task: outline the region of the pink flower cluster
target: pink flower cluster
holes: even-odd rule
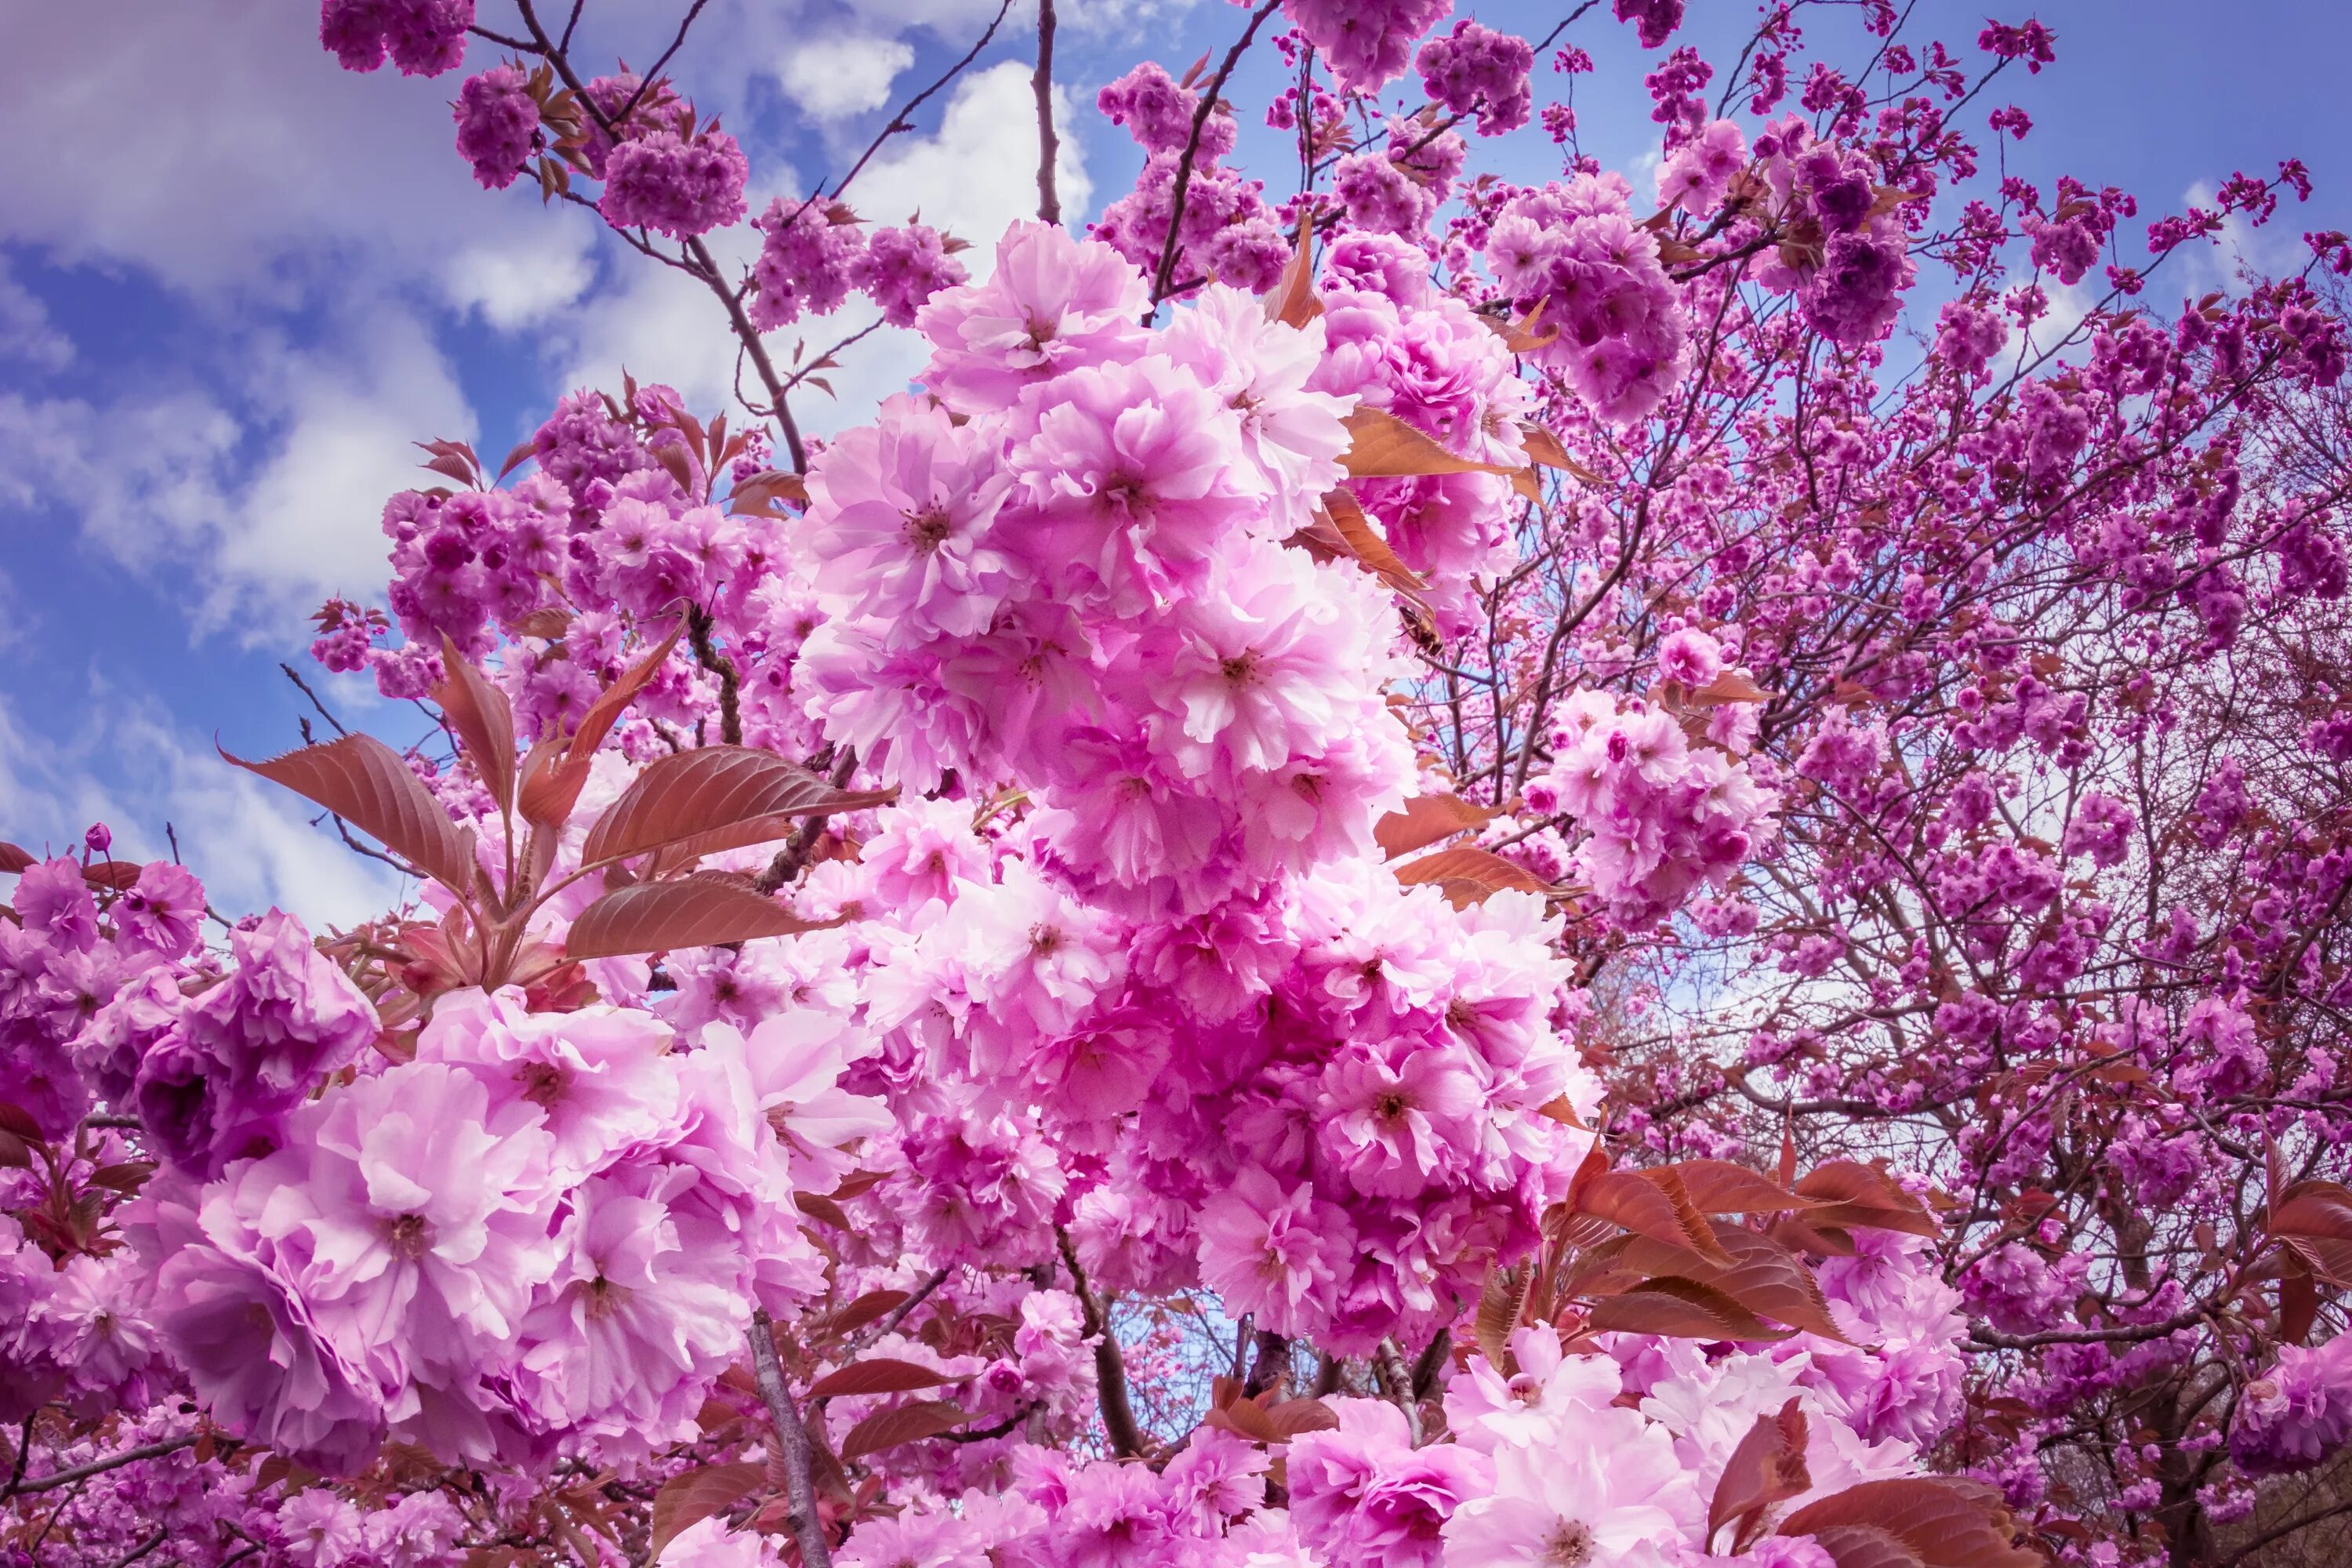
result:
[[[519,176],[540,141],[541,114],[538,103],[529,90],[527,76],[518,65],[500,65],[465,80],[453,110],[457,126],[457,151],[471,163],[478,182],[487,189],[504,189]]]
[[[1535,52],[1524,38],[1490,30],[1469,19],[1459,20],[1450,35],[1433,37],[1423,45],[1415,63],[1428,95],[1454,116],[1476,115],[1480,135],[1501,135],[1527,124],[1533,105],[1529,79]]]
[[[456,68],[463,58],[466,32],[474,21],[474,0],[321,0],[320,42],[348,70],[366,72],[379,68],[388,56],[404,75],[436,76]]]
[[[1612,424],[1626,424],[1648,415],[1681,380],[1688,366],[1684,319],[1659,258],[1657,237],[1632,218],[1629,187],[1621,176],[1592,174],[1520,192],[1503,204],[1489,229],[1484,256],[1506,298],[1523,315],[1536,312],[1537,335],[1558,334],[1533,357],[1559,369],[1596,416]]]
[[[877,229],[869,238],[860,232],[856,216],[838,205],[779,197],[755,224],[764,237],[754,268],[751,314],[755,325],[769,330],[837,310],[854,289],[869,294],[892,326],[912,326],[918,310],[936,293],[963,282],[968,274],[952,254],[953,243],[927,225]]]
[[[1405,72],[1414,45],[1453,9],[1453,0],[1285,0],[1284,14],[1322,57],[1344,87],[1360,92],[1374,93]]]
[[[1410,763],[1378,690],[1391,663],[1389,612],[1369,578],[1281,548],[1339,477],[1346,400],[1307,388],[1321,359],[1321,332],[1267,322],[1255,299],[1216,287],[1163,331],[1139,327],[1143,281],[1111,248],[1036,226],[1017,226],[1002,245],[992,279],[938,295],[918,318],[933,348],[925,398],[893,398],[877,426],[847,433],[817,459],[809,479],[811,571],[826,619],[802,654],[811,716],[883,773],[916,789],[933,787],[950,768],[968,779],[1022,778],[1050,810],[1049,842],[1079,884],[1170,910],[1192,910],[1365,843],[1373,816],[1401,796]]]
[[[710,1381],[736,1359],[751,1305],[782,1307],[819,1279],[793,1212],[793,1163],[762,1108],[780,1085],[810,1098],[808,1040],[781,1021],[749,1036],[710,1029],[694,1051],[673,1051],[669,1029],[642,1012],[597,1007],[572,1014],[529,1014],[519,994],[447,995],[416,1041],[415,1057],[346,1082],[291,1112],[278,1152],[234,1163],[204,1187],[167,1186],[152,1194],[135,1237],[156,1269],[153,1319],[216,1418],[300,1461],[337,1473],[362,1464],[387,1433],[452,1458],[536,1464],[558,1450],[628,1454],[688,1436]]]
[[[1718,888],[1768,840],[1778,795],[1757,782],[1735,751],[1712,742],[1693,742],[1672,713],[1637,699],[1620,700],[1588,689],[1572,694],[1555,712],[1550,730],[1552,762],[1523,792],[1528,811],[1547,816],[1563,814],[1585,833],[1570,860],[1575,871],[1619,921],[1638,924],[1676,910],[1703,881]]]
[[[1213,279],[1255,294],[1273,286],[1291,251],[1261,197],[1262,183],[1245,179],[1220,162],[1234,146],[1238,130],[1230,111],[1214,110],[1201,122],[1198,142],[1192,139],[1200,93],[1177,84],[1156,63],[1145,62],[1100,90],[1097,105],[1111,122],[1124,126],[1147,156],[1133,190],[1108,206],[1088,231],[1150,276],[1157,276],[1172,226],[1178,246],[1168,282],[1178,289]],[[1176,181],[1188,147],[1192,151],[1181,223],[1176,220]]]

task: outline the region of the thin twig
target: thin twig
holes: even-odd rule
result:
[[[38,1492],[78,1481],[146,1459],[163,1457],[194,1445],[203,1435],[192,1432],[176,1438],[121,1452],[98,1460],[38,1478],[13,1479],[4,1497]]]
[[[680,24],[673,42],[643,76],[637,88],[612,118],[616,124],[625,122],[660,78],[660,73],[683,45],[690,27],[709,0],[694,0]],[[576,21],[577,6],[573,15]]]
[[[281,661],[279,667],[286,676],[308,699],[322,718],[335,729],[339,735],[348,736],[350,732],[330,710],[317,694],[290,664]]]
[[[754,1363],[755,1378],[775,1429],[784,1468],[789,1512],[786,1521],[799,1544],[803,1568],[831,1568],[831,1555],[815,1499],[809,1436],[786,1388],[774,1341],[772,1321],[764,1309],[755,1310],[749,1336]]]
[[[796,879],[824,828],[828,816],[820,813],[806,817],[784,849],[778,852],[767,868],[755,879],[755,886],[762,894],[772,894]],[[856,760],[855,750],[845,748],[831,776],[835,789],[845,788],[855,770]]]
[[[688,637],[698,665],[719,680],[722,741],[730,745],[741,745],[743,734],[740,708],[740,673],[732,658],[718,650],[712,639],[715,619],[709,612],[698,605],[689,605],[688,616]]]
[[[1039,0],[1038,44],[1037,61],[1032,79],[1038,119],[1040,158],[1037,178],[1039,192],[1038,216],[1042,222],[1058,225],[1062,217],[1055,180],[1059,142],[1054,121],[1052,92],[1052,67],[1056,22],[1054,0]]]
[[[1113,1454],[1120,1458],[1140,1457],[1147,1448],[1130,1405],[1121,1348],[1103,1304],[1090,1288],[1066,1229],[1057,1226],[1055,1231],[1059,1248],[1081,1305],[1085,1332],[1095,1340],[1099,1411]]]
[[[1268,0],[1253,13],[1248,27],[1225,56],[1217,72],[1202,90],[1185,148],[1180,159],[1173,187],[1171,220],[1150,298],[1153,310],[1169,295],[1179,245],[1189,185],[1207,120],[1219,100],[1223,87],[1265,19],[1277,8],[1281,0]]]

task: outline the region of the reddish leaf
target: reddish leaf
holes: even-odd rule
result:
[[[1341,459],[1347,473],[1352,478],[1406,477],[1475,472],[1508,474],[1512,468],[1459,457],[1420,430],[1381,410],[1360,407],[1345,418],[1352,437],[1350,447]]]
[[[1926,1568],[2047,1568],[2042,1554],[2012,1545],[2015,1526],[1998,1492],[1983,1484],[1949,1478],[1919,1477],[1864,1482],[1798,1510],[1782,1521],[1779,1533],[1788,1536],[1809,1534],[1831,1527],[1871,1527],[1887,1533],[1910,1551]]]
[[[1711,1497],[1706,1541],[1711,1551],[1716,1534],[1727,1523],[1735,1524],[1730,1551],[1743,1552],[1755,1535],[1764,1509],[1806,1492],[1813,1485],[1805,1460],[1808,1425],[1798,1400],[1791,1398],[1776,1415],[1760,1415],[1728,1458]]]
[[[766,470],[736,484],[729,501],[730,511],[785,521],[794,521],[798,515],[786,510],[782,503],[786,500],[805,503],[808,498],[804,480],[798,475],[778,470]]]
[[[1694,1252],[1717,1266],[1728,1267],[1733,1260],[1717,1241],[1712,1226],[1694,1205],[1679,1176],[1664,1168],[1646,1171],[1617,1171],[1600,1175],[1584,1187],[1578,1200],[1578,1211],[1612,1222],[1626,1230]]]
[[[663,757],[647,765],[589,831],[582,854],[582,865],[593,866],[674,845],[702,854],[782,837],[794,816],[864,809],[896,799],[896,790],[858,792],[837,790],[823,778],[770,752],[740,746],[713,745]]]
[[[46,1142],[40,1124],[31,1114],[13,1102],[0,1100],[0,1131],[12,1134],[30,1144],[38,1145]]]
[[[1471,847],[1459,847],[1438,850],[1395,868],[1396,879],[1405,885],[1435,885],[1458,910],[1478,903],[1497,890],[1517,890],[1547,895],[1558,890],[1519,865],[1486,851]]]
[[[2331,1181],[2305,1181],[2284,1187],[2273,1205],[2268,1223],[2270,1234],[2286,1243],[2317,1278],[2336,1289],[2352,1288],[2352,1190]]]
[[[535,438],[522,441],[510,450],[502,463],[498,477],[502,479],[523,463],[531,458],[535,451]]]
[[[1711,1263],[1676,1247],[1645,1237],[1629,1237],[1631,1244],[1605,1260],[1610,1268],[1643,1274],[1679,1274],[1717,1289],[1759,1316],[1841,1342],[1850,1342],[1838,1326],[1814,1275],[1790,1249],[1770,1237],[1726,1222],[1713,1225],[1716,1242],[1731,1258],[1727,1266]]]
[[[1682,1179],[1696,1209],[1706,1214],[1782,1212],[1813,1207],[1811,1201],[1799,1195],[1758,1173],[1729,1162],[1701,1159],[1682,1162],[1673,1166]]]
[[[1263,300],[1266,319],[1300,328],[1321,314],[1324,308],[1313,289],[1313,233],[1311,215],[1302,213],[1293,252],[1276,285]]]
[[[1523,1266],[1507,1269],[1489,1267],[1474,1321],[1475,1340],[1487,1363],[1499,1373],[1509,1373],[1508,1336],[1520,1325],[1534,1282],[1534,1270]]]
[[[141,865],[121,861],[106,860],[87,865],[82,869],[83,879],[89,886],[118,891],[128,889],[135,884],[143,868]]]
[[[1328,521],[1345,551],[1390,587],[1418,601],[1429,584],[1397,555],[1383,535],[1372,525],[1354,496],[1344,489],[1334,489],[1325,495],[1318,521]]]
[[[1597,1330],[1659,1334],[1708,1340],[1763,1342],[1787,1339],[1791,1331],[1771,1328],[1722,1292],[1685,1278],[1668,1276],[1645,1280],[1633,1289],[1593,1301],[1588,1309],[1590,1324]]]
[[[828,1195],[797,1192],[793,1195],[795,1205],[803,1214],[845,1232],[852,1229],[851,1222],[840,1205]],[[785,1107],[781,1106],[770,1113],[771,1125],[782,1135]]]
[[[2317,1319],[2319,1298],[2314,1275],[2300,1258],[2291,1254],[2285,1261],[2280,1282],[2279,1336],[2284,1342],[2305,1344]]]
[[[826,1321],[826,1331],[835,1336],[845,1336],[883,1318],[908,1300],[909,1292],[895,1289],[877,1289],[865,1293],[842,1309]]]
[[[1889,1229],[1935,1238],[1941,1230],[1922,1204],[1878,1169],[1853,1162],[1839,1161],[1820,1167],[1796,1183],[1797,1194],[1817,1201],[1815,1209],[1806,1217],[1809,1225]]]
[[[1843,1525],[1824,1527],[1811,1537],[1830,1556],[1836,1568],[1925,1568],[1919,1556],[1889,1532],[1870,1525]]]
[[[583,910],[572,925],[564,946],[568,957],[573,960],[678,950],[824,929],[824,923],[804,921],[737,879],[717,873],[702,873],[677,880],[639,884],[605,894]]]
[[[765,1462],[747,1461],[708,1466],[677,1475],[664,1484],[654,1499],[648,1563],[656,1563],[668,1543],[692,1525],[725,1510],[765,1484],[767,1470]]]
[[[944,1376],[930,1368],[898,1360],[877,1358],[856,1362],[829,1373],[811,1385],[806,1397],[813,1399],[898,1393],[935,1386],[956,1380]]]
[[[1513,322],[1497,316],[1481,313],[1479,318],[1516,355],[1535,353],[1558,341],[1559,333],[1556,328],[1535,331],[1543,307],[1539,305],[1518,321]]]
[[[527,772],[520,800],[521,812],[530,823],[559,828],[569,816],[586,781],[594,752],[629,703],[664,663],[684,630],[683,621],[649,654],[634,666],[589,706],[559,759],[551,749],[540,763]]]
[[[1416,796],[1406,803],[1403,812],[1386,815],[1375,826],[1374,838],[1391,859],[1438,842],[1467,829],[1478,827],[1499,814],[1498,809],[1468,803],[1452,794]]]
[[[11,842],[0,841],[0,874],[19,873],[38,863],[35,857],[22,847]]]
[[[251,763],[221,751],[226,761],[289,788],[385,844],[392,850],[456,893],[468,893],[475,879],[469,831],[461,834],[436,799],[395,752],[371,735],[360,733],[304,748],[265,762]]]
[[[858,1423],[845,1437],[838,1457],[845,1462],[908,1442],[936,1436],[963,1424],[970,1417],[960,1406],[945,1402],[922,1400],[879,1412]]]
[[[1768,700],[1775,694],[1759,687],[1750,677],[1734,670],[1727,670],[1717,674],[1708,684],[1691,693],[1686,700],[1693,706],[1712,706],[1731,703],[1759,702]]]
[[[445,679],[432,688],[432,694],[455,730],[476,773],[502,810],[510,812],[514,803],[517,756],[512,710],[506,694],[482,676],[445,632],[442,638]]]
[[[521,636],[553,641],[562,639],[567,633],[571,619],[567,613],[560,609],[550,607],[533,611],[516,625],[515,629]]]

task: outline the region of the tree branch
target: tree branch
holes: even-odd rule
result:
[[[1037,178],[1039,192],[1038,216],[1044,223],[1058,225],[1061,220],[1061,208],[1055,181],[1059,142],[1054,121],[1052,95],[1052,67],[1056,22],[1054,0],[1039,0],[1038,44],[1037,61],[1032,79],[1038,119],[1040,158]]]
[[[120,1452],[85,1464],[38,1478],[21,1479],[21,1454],[19,1479],[13,1479],[5,1492],[0,1492],[0,1498],[43,1491],[93,1477],[146,1459],[163,1457],[194,1445],[203,1435],[192,1432],[176,1438]]]
[[[789,1510],[786,1522],[791,1526],[805,1568],[831,1568],[832,1561],[815,1497],[809,1436],[785,1384],[774,1341],[772,1321],[764,1309],[755,1310],[750,1338],[755,1378],[775,1429],[785,1474]]]
[[[1255,11],[1243,36],[1228,51],[1216,73],[1202,91],[1185,148],[1180,159],[1173,186],[1170,225],[1150,298],[1153,310],[1169,295],[1179,244],[1189,185],[1206,122],[1219,100],[1223,87],[1265,19],[1277,8],[1281,0],[1267,0]]]
[[[1121,1350],[1102,1303],[1090,1289],[1067,1231],[1057,1226],[1055,1231],[1059,1248],[1081,1303],[1086,1333],[1095,1338],[1099,1408],[1113,1455],[1122,1458],[1140,1457],[1147,1447],[1130,1405]]]

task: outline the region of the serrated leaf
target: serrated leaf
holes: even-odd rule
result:
[[[1776,694],[1759,687],[1751,678],[1736,670],[1726,670],[1719,673],[1705,686],[1691,693],[1686,700],[1690,705],[1703,707],[1736,703],[1759,702],[1768,700]]]
[[[807,1397],[813,1399],[898,1393],[936,1386],[957,1380],[916,1363],[887,1358],[872,1358],[850,1363],[821,1377],[809,1388]]]
[[[1832,1527],[1858,1527],[1879,1530],[1899,1541],[1927,1568],[2047,1568],[2042,1554],[2013,1545],[2014,1522],[1996,1490],[1980,1483],[1945,1477],[1916,1477],[1864,1482],[1796,1510],[1780,1522],[1779,1533],[1787,1536],[1809,1534]]]
[[[514,804],[517,757],[512,710],[505,692],[491,683],[467,659],[446,632],[442,638],[445,676],[430,693],[449,720],[478,776],[503,810],[510,812]]]
[[[739,879],[719,873],[701,873],[677,880],[639,884],[607,893],[587,907],[573,922],[565,942],[566,956],[573,960],[663,952],[804,932],[838,922],[807,922]]]
[[[1728,1458],[1710,1498],[1706,1542],[1711,1550],[1717,1534],[1727,1524],[1735,1525],[1730,1549],[1735,1553],[1747,1549],[1766,1508],[1802,1494],[1813,1485],[1804,1458],[1808,1439],[1807,1422],[1799,1399],[1791,1398],[1776,1415],[1759,1415]]]
[[[839,1458],[845,1462],[911,1441],[936,1436],[964,1424],[971,1417],[960,1406],[942,1401],[920,1401],[879,1412],[859,1422],[843,1439]]]
[[[1917,1555],[1895,1536],[1872,1525],[1843,1525],[1825,1527],[1811,1537],[1831,1558],[1836,1568],[1926,1568]]]
[[[835,1337],[845,1336],[883,1318],[908,1300],[909,1291],[885,1289],[869,1291],[857,1298],[825,1321],[826,1331]]]
[[[1428,586],[1425,581],[1403,562],[1370,521],[1355,497],[1345,489],[1335,489],[1325,496],[1317,521],[1329,523],[1329,536],[1337,538],[1343,551],[1393,590],[1420,601]],[[1318,531],[1313,538],[1324,539]]]
[[[1555,433],[1545,426],[1532,422],[1522,422],[1521,428],[1525,450],[1533,462],[1568,473],[1589,483],[1601,483],[1601,476],[1570,456]]]
[[[678,1475],[665,1483],[655,1496],[647,1562],[656,1563],[668,1543],[691,1526],[723,1511],[765,1485],[767,1468],[764,1462],[744,1461],[702,1467]]]
[[[1797,1194],[1816,1201],[1816,1206],[1804,1218],[1807,1226],[1888,1229],[1933,1238],[1940,1236],[1940,1227],[1920,1202],[1880,1171],[1855,1162],[1839,1160],[1817,1168],[1796,1184]]]
[[[2332,1181],[2296,1182],[2281,1191],[2267,1220],[2270,1234],[2288,1245],[2314,1275],[2336,1289],[2352,1288],[2352,1190]]]
[[[559,755],[551,747],[541,763],[527,772],[519,802],[523,816],[532,823],[551,828],[563,826],[587,780],[595,751],[629,704],[667,659],[686,627],[682,620],[652,652],[634,665],[583,711],[579,725]]]
[[[1790,1338],[1791,1331],[1771,1328],[1725,1293],[1685,1277],[1666,1276],[1644,1280],[1633,1288],[1589,1304],[1589,1321],[1594,1329],[1710,1340],[1767,1342]]]
[[[1313,229],[1311,214],[1302,214],[1292,253],[1273,289],[1263,300],[1266,318],[1299,329],[1321,314],[1324,307],[1313,289]]]
[[[1341,460],[1346,472],[1352,478],[1408,477],[1477,472],[1507,475],[1514,470],[1509,467],[1461,457],[1446,449],[1433,437],[1383,410],[1360,407],[1344,418],[1351,436],[1351,446]]]
[[[674,846],[692,856],[782,837],[794,817],[870,808],[896,799],[897,791],[846,791],[772,752],[734,745],[713,745],[663,757],[647,765],[590,829],[581,857],[584,868]]]
[[[469,893],[474,880],[469,833],[463,833],[397,752],[370,734],[356,733],[256,763],[220,751],[229,763],[289,788],[375,838],[453,892]]]
[[[1815,1207],[1813,1201],[1797,1194],[1757,1172],[1727,1161],[1696,1159],[1678,1163],[1672,1167],[1681,1177],[1695,1206],[1705,1214],[1784,1212]]]
[[[1481,902],[1496,891],[1515,890],[1548,895],[1557,890],[1523,867],[1485,850],[1466,846],[1437,850],[1395,868],[1397,880],[1405,886],[1435,885],[1458,910]]]
[[[1687,1188],[1670,1168],[1639,1171],[1613,1171],[1599,1175],[1584,1185],[1577,1200],[1577,1212],[1604,1219],[1626,1230],[1695,1253],[1717,1267],[1729,1267],[1733,1260],[1716,1237],[1713,1227],[1693,1202]]]
[[[1374,839],[1391,860],[1466,830],[1481,826],[1500,814],[1497,808],[1475,805],[1451,794],[1417,796],[1408,801],[1402,812],[1388,814],[1375,825]]]

